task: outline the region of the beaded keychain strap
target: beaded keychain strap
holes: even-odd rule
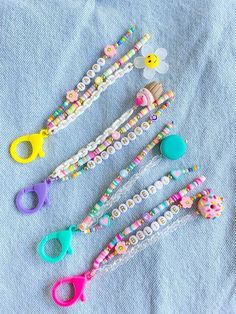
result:
[[[93,223],[91,227],[86,229],[83,231],[86,235],[100,230],[104,227],[110,226],[113,222],[129,209],[134,208],[136,204],[140,203],[146,199],[150,196],[155,194],[159,190],[168,185],[172,181],[179,180],[182,175],[188,174],[191,172],[198,170],[198,166],[194,165],[193,167],[189,168],[185,168],[171,171],[166,175],[162,177],[158,180],[148,187],[143,189],[137,194],[130,198],[128,200],[112,210],[110,210],[111,214],[104,214],[98,221]],[[44,261],[53,263],[57,262],[63,258],[69,251],[71,255],[73,251],[72,246],[73,235],[77,231],[81,232],[80,228],[80,224],[76,225],[71,225],[68,229],[52,233],[43,238],[39,244],[38,252],[40,256]],[[53,239],[57,239],[61,244],[61,251],[58,256],[49,256],[45,253],[45,249],[46,243]],[[116,200],[120,197],[116,197],[116,192],[110,200],[111,200],[114,196]],[[120,194],[125,194],[126,190]],[[107,211],[110,207],[106,206]],[[113,203],[111,201],[110,205]],[[102,212],[104,213],[104,208]],[[147,219],[147,214],[145,216]]]
[[[223,203],[223,198],[215,195],[210,195],[211,190],[207,189],[196,195],[191,197],[184,196],[206,180],[203,176],[196,179],[184,189],[183,189],[159,205],[151,211],[146,213],[138,220],[118,234],[98,256],[94,261],[91,269],[83,274],[60,279],[55,283],[52,289],[52,296],[54,301],[57,305],[65,307],[70,306],[79,301],[85,301],[84,291],[87,281],[90,281],[93,277],[99,273],[106,272],[114,269],[125,262],[137,253],[147,247],[161,238],[162,231],[167,230],[166,234],[177,229],[180,226],[185,224],[192,219],[196,217],[199,212],[207,219],[219,217],[224,208]],[[57,289],[64,284],[72,284],[74,289],[74,294],[70,300],[60,300],[57,294]],[[192,209],[193,201],[198,200],[198,209],[192,213],[176,220],[169,226],[162,229],[164,225],[170,222],[180,212],[180,208],[187,209]],[[170,210],[166,210],[170,205],[177,202],[176,205],[171,206]],[[136,232],[137,228],[142,230]],[[134,231],[136,234],[130,236]],[[128,235],[129,239],[125,240]],[[143,216],[148,217],[148,220]]]
[[[41,130],[38,134],[30,134],[22,136],[13,141],[10,147],[10,153],[13,159],[21,163],[28,163],[33,161],[37,157],[44,157],[44,154],[42,146],[45,138],[53,134],[66,127],[87,109],[99,97],[102,92],[106,90],[108,86],[114,83],[117,79],[122,77],[133,69],[133,64],[131,63],[126,64],[146,43],[150,38],[150,34],[146,34],[134,45],[135,46],[111,66],[100,76],[95,78],[94,83],[79,97],[78,91],[83,89],[85,81],[88,85],[91,80],[88,75],[82,79],[84,83],[79,83],[77,89],[67,92],[67,99],[60,108],[55,111],[49,118],[47,122],[46,128]],[[136,28],[132,27],[122,38],[123,38],[114,45],[110,45],[105,48],[104,52],[107,58],[111,57],[115,54],[116,46],[126,41],[126,40],[133,32]],[[29,142],[32,147],[32,154],[26,158],[23,158],[17,155],[17,146],[23,142]],[[99,59],[100,65],[96,64],[96,66],[89,70],[88,74],[95,77],[95,72],[91,72],[100,70],[100,66],[103,64],[105,59],[103,57]]]
[[[48,203],[48,190],[50,185],[55,181],[62,180],[66,180],[70,178],[75,178],[87,170],[92,169],[97,165],[101,164],[103,160],[107,159],[117,151],[136,139],[136,136],[140,136],[145,131],[149,129],[150,125],[160,117],[162,112],[169,106],[173,99],[173,92],[169,91],[160,97],[162,90],[162,85],[155,82],[152,82],[148,87],[150,90],[144,87],[141,91],[146,93],[146,98],[143,97],[143,102],[148,105],[142,109],[122,127],[120,127],[119,131],[114,131],[111,136],[106,139],[97,147],[98,142],[92,142],[88,145],[90,150],[90,151],[86,148],[81,149],[78,153],[55,169],[51,175],[42,182],[27,187],[19,191],[16,198],[16,206],[23,214],[31,214],[37,211]],[[34,208],[30,209],[27,208],[22,204],[23,195],[31,192],[35,192],[37,194],[38,202]],[[127,133],[133,127],[152,110],[157,108],[157,111],[145,122],[141,123],[141,125],[135,128],[134,131]],[[122,134],[121,141],[116,140],[112,146],[114,139],[120,138]],[[138,93],[140,98],[141,92]],[[105,134],[109,134],[108,130]],[[99,140],[101,142],[101,136]]]

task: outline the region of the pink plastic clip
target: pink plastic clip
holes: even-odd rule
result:
[[[55,303],[60,306],[65,307],[71,306],[79,300],[83,302],[85,302],[86,298],[84,292],[85,287],[87,282],[92,278],[86,273],[85,274],[62,278],[57,281],[53,286],[52,291],[52,297]],[[60,286],[64,284],[72,284],[74,289],[74,294],[71,299],[65,301],[58,298],[57,294],[57,290],[59,286]]]

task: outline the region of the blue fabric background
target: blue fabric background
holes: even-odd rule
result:
[[[91,313],[126,314],[217,313],[236,313],[235,284],[235,84],[236,74],[235,1],[212,0],[112,1],[107,0],[91,1],[1,0],[0,5],[0,75],[1,132],[0,141],[1,200],[0,231],[0,310],[1,314],[18,313]],[[139,254],[128,263],[116,270],[91,282],[86,288],[87,302],[68,309],[59,309],[51,300],[51,286],[58,278],[83,272],[91,265],[92,260],[112,237],[145,209],[150,209],[193,179],[195,175],[187,176],[177,185],[169,185],[162,194],[157,195],[124,216],[113,228],[102,231],[91,237],[82,237],[74,241],[75,253],[57,264],[46,264],[36,255],[37,244],[44,235],[80,221],[102,193],[113,178],[169,119],[175,119],[176,131],[188,140],[188,154],[179,162],[163,161],[159,167],[141,178],[126,197],[155,180],[172,168],[200,163],[201,173],[208,177],[205,187],[213,187],[215,192],[226,198],[226,210],[219,220],[209,221],[199,218],[154,246]],[[19,189],[43,179],[57,166],[98,135],[126,110],[131,106],[136,92],[146,83],[141,71],[135,70],[108,89],[94,105],[66,129],[45,142],[46,157],[27,165],[16,164],[9,156],[8,147],[13,139],[26,133],[39,131],[47,117],[61,102],[62,96],[77,83],[88,68],[93,64],[105,45],[113,42],[126,31],[132,22],[137,23],[137,31],[132,42],[146,32],[152,33],[151,43],[154,48],[165,47],[168,51],[169,72],[165,76],[158,75],[156,79],[164,82],[166,89],[173,89],[176,95],[175,104],[164,113],[160,121],[139,141],[128,146],[93,171],[87,173],[72,182],[55,184],[50,190],[51,205],[33,216],[23,216],[15,209],[14,198]],[[131,47],[130,43],[120,49],[120,53]]]

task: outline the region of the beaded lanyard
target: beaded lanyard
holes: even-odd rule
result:
[[[205,181],[205,177],[201,176],[196,179],[190,184],[183,189],[166,200],[150,211],[145,214],[116,236],[98,256],[94,261],[91,269],[83,274],[59,279],[54,285],[52,289],[52,295],[53,299],[56,304],[64,307],[74,305],[78,300],[85,301],[84,290],[87,282],[99,273],[106,272],[114,269],[125,262],[137,253],[158,240],[164,235],[174,231],[179,227],[184,225],[189,221],[194,218],[200,213],[207,219],[219,217],[223,210],[223,198],[215,195],[210,195],[211,190],[207,189],[191,197],[187,197],[186,194],[201,184]],[[57,289],[64,284],[72,284],[74,289],[72,298],[68,300],[62,300],[58,298]],[[173,219],[180,211],[180,209],[191,209],[195,200],[198,200],[198,209],[192,213],[184,216],[176,220],[171,224],[170,223]],[[170,210],[166,209],[171,205]],[[163,229],[164,225],[168,226]],[[128,236],[130,238],[125,240]],[[135,232],[137,234],[131,234]],[[178,203],[175,205],[171,204]]]
[[[44,153],[42,147],[45,138],[53,134],[66,127],[87,109],[99,97],[102,92],[106,90],[108,86],[114,83],[117,79],[122,77],[133,69],[133,64],[128,62],[143,46],[150,39],[150,35],[146,34],[122,57],[107,69],[102,75],[95,78],[96,74],[105,63],[106,59],[111,58],[115,55],[116,48],[129,38],[136,29],[132,26],[128,31],[116,44],[107,46],[104,50],[104,55],[98,59],[97,63],[93,65],[92,69],[88,70],[87,75],[83,77],[82,82],[80,82],[74,90],[67,92],[66,96],[66,100],[47,120],[46,128],[42,129],[38,134],[30,134],[22,136],[13,141],[10,147],[10,153],[13,159],[21,163],[28,163],[33,161],[37,157],[44,157]],[[18,145],[23,142],[29,142],[32,147],[32,154],[26,158],[18,157],[16,150]],[[94,83],[85,91],[85,85],[89,85],[94,77]],[[78,94],[83,91],[82,95]]]
[[[81,232],[85,234],[89,234],[100,230],[105,227],[111,226],[112,222],[113,222],[119,218],[121,214],[125,213],[128,210],[135,207],[135,205],[142,202],[142,201],[155,194],[159,191],[164,187],[170,184],[170,182],[179,180],[182,176],[198,170],[198,166],[194,165],[193,167],[173,170],[156,181],[151,185],[143,189],[137,194],[134,195],[125,202],[110,211],[112,213],[102,215],[93,225],[88,228],[84,230],[80,230],[80,224],[76,225],[71,225],[68,229],[61,231],[55,232],[48,235],[42,239],[39,245],[39,254],[44,261],[53,263],[61,260],[67,253],[72,254],[73,252],[71,244],[72,242],[73,235],[76,231]],[[48,256],[45,252],[45,247],[46,243],[52,239],[56,239],[60,242],[61,246],[61,251],[59,255],[54,257]],[[119,200],[119,196],[127,192],[127,185],[128,181],[122,191],[117,191],[110,200],[109,205],[106,203],[106,208],[103,208],[102,213],[106,210],[107,211],[115,201]],[[143,218],[148,219],[147,213]],[[150,167],[145,167],[145,171]],[[129,188],[132,186],[128,183]],[[134,179],[137,180],[137,177]]]
[[[172,103],[174,97],[172,90],[160,97],[162,90],[162,85],[156,82],[152,82],[138,92],[138,98],[142,97],[143,106],[136,108],[143,108],[123,126],[122,125],[132,114],[135,110],[133,108],[128,111],[113,123],[111,127],[104,131],[103,135],[99,136],[95,141],[88,144],[87,147],[80,149],[78,153],[63,163],[52,172],[44,181],[25,188],[19,191],[16,198],[16,206],[23,214],[31,214],[37,211],[48,203],[48,190],[50,185],[54,182],[60,180],[64,181],[70,178],[76,178],[84,172],[94,168],[119,150],[128,145],[130,141],[132,142],[145,131],[160,117],[162,112]],[[38,202],[34,208],[30,209],[23,206],[22,199],[24,195],[31,192],[35,192],[37,194]],[[143,122],[138,126],[136,126],[138,122],[154,109],[158,110],[149,117],[147,121]],[[134,127],[135,127],[134,131],[127,132]],[[120,126],[119,130],[116,129]]]

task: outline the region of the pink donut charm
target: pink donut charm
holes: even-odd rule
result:
[[[219,197],[213,194],[206,196],[204,196],[199,200],[198,205],[198,211],[207,219],[213,219],[218,217],[222,215],[221,214],[224,208],[223,203],[223,198],[221,197]]]
[[[155,100],[151,92],[146,88],[142,88],[137,94],[135,101],[135,104],[138,106],[147,106],[151,105],[154,101]]]

